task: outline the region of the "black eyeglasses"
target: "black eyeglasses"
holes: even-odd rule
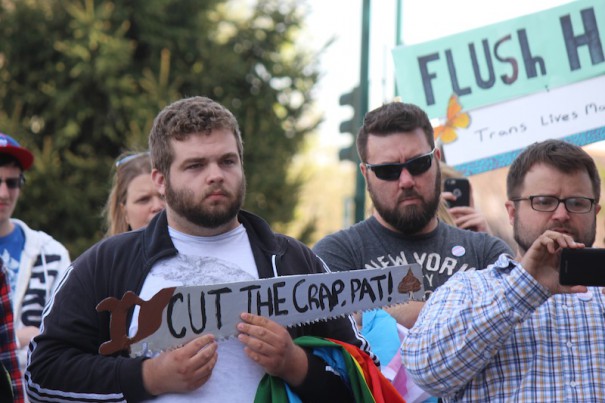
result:
[[[554,196],[542,195],[536,195],[525,198],[519,198],[511,199],[513,202],[529,200],[532,208],[537,211],[544,212],[552,212],[556,210],[560,203],[564,203],[566,210],[571,213],[582,214],[590,212],[595,202],[595,199],[584,197],[571,197],[563,199],[560,199]]]
[[[393,181],[398,180],[403,169],[407,169],[411,176],[416,176],[425,173],[430,169],[435,150],[434,148],[431,152],[414,158],[403,163],[365,164],[366,168],[372,170],[379,179],[387,181]]]
[[[2,183],[5,183],[8,189],[16,189],[22,187],[22,186],[25,182],[25,178],[22,174],[21,176],[14,178],[1,178],[0,176],[0,187]]]

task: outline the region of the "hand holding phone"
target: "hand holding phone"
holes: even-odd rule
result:
[[[571,286],[573,285],[594,286],[605,286],[605,248],[563,248],[561,254],[559,276],[559,284]]]
[[[444,187],[444,191],[449,192],[456,196],[456,200],[452,201],[448,201],[449,207],[466,206],[470,206],[470,181],[466,178],[449,178],[445,180]]]

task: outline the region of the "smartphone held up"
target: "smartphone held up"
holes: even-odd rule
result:
[[[444,192],[451,192],[455,197],[456,195],[456,200],[452,201],[448,201],[449,207],[466,206],[470,206],[470,181],[466,178],[447,178],[444,183]]]
[[[605,248],[579,248],[575,249],[569,248],[564,248],[561,253],[559,276],[559,284],[569,286],[577,285],[590,286],[605,286]]]

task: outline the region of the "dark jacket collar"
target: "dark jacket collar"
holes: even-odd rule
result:
[[[238,214],[238,219],[245,227],[250,241],[257,266],[261,277],[265,277],[270,276],[265,267],[270,261],[272,255],[281,256],[285,251],[287,243],[283,237],[277,237],[265,220],[254,214],[244,210],[240,210]],[[160,259],[171,256],[176,255],[177,251],[173,244],[168,231],[167,215],[164,210],[155,216],[144,230],[142,235],[145,248],[145,260],[150,266]]]

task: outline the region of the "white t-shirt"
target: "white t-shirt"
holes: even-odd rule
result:
[[[188,235],[169,228],[169,233],[175,246],[179,253],[175,257],[158,262],[152,268],[145,281],[140,294],[141,299],[148,300],[164,287],[205,285],[258,279],[258,274],[246,230],[242,224],[233,230],[215,237],[200,237]],[[253,402],[258,385],[264,373],[263,369],[245,355],[243,344],[233,337],[226,340],[219,340],[218,349],[218,360],[211,376],[205,384],[195,391],[187,394],[169,394],[158,397],[152,402],[215,402],[219,403],[234,402]],[[129,331],[130,338],[137,332],[139,310],[137,305],[135,309]]]

